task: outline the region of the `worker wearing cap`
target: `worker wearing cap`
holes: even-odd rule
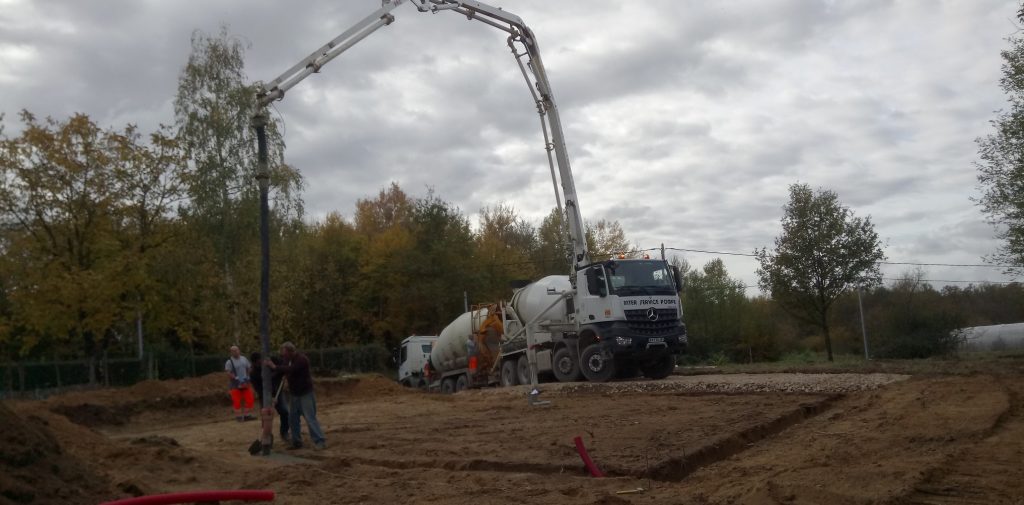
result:
[[[281,347],[281,356],[285,364],[277,365],[271,361],[267,363],[270,368],[283,373],[288,382],[288,386],[291,396],[288,416],[292,441],[290,448],[297,449],[302,447],[301,425],[300,417],[305,418],[309,433],[316,449],[326,449],[326,440],[316,417],[316,405],[309,359],[306,355],[297,351],[295,346],[290,342],[285,342]]]

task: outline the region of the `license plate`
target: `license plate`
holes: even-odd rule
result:
[[[664,343],[665,340],[664,337],[657,337],[655,338],[650,338],[648,342],[651,343]]]

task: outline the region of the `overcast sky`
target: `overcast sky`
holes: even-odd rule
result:
[[[989,122],[1006,101],[998,88],[1002,50],[1014,30],[1015,3],[1007,0],[891,0],[607,1],[497,0],[491,3],[521,16],[536,33],[561,114],[584,218],[619,220],[631,241],[641,245],[745,253],[773,243],[792,182],[833,190],[858,216],[871,216],[893,262],[979,263],[997,247],[993,231],[970,199],[977,194],[974,139],[991,131]],[[535,107],[501,32],[453,13],[423,14],[404,4],[393,12],[397,19],[296,87],[276,106],[286,125],[287,160],[303,172],[308,186],[304,195],[311,219],[335,210],[350,218],[356,202],[394,181],[416,197],[431,189],[472,217],[484,206],[506,202],[537,223],[555,204]],[[60,1],[0,0],[0,109],[10,134],[20,109],[61,119],[81,111],[103,126],[139,125],[145,132],[174,121],[171,104],[193,29],[215,34],[221,23],[250,44],[245,63],[250,79],[268,81],[381,5],[378,0]],[[927,279],[1007,281],[996,268],[924,267]],[[756,285],[752,259],[726,256],[730,274]],[[716,255],[681,253],[692,264],[699,267]],[[912,267],[892,265],[882,271],[891,279]]]

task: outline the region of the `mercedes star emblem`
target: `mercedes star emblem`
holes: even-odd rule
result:
[[[647,318],[651,321],[657,321],[659,316],[658,315],[657,309],[653,307],[652,307],[648,309],[647,314]]]

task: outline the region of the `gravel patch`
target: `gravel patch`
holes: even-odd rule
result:
[[[846,393],[875,389],[911,377],[907,375],[877,373],[871,374],[827,374],[773,373],[769,374],[733,374],[690,376],[672,376],[660,381],[643,380],[602,383],[554,383],[541,385],[542,391],[556,395],[569,395],[575,393],[617,394],[626,393],[723,393],[727,394],[746,393],[804,393],[823,394]]]

